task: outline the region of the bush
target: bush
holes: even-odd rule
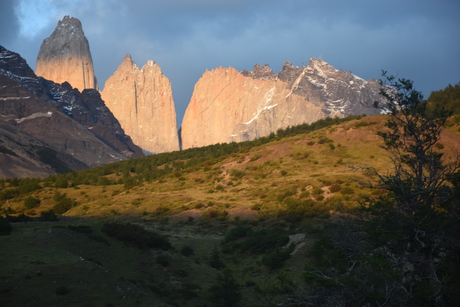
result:
[[[30,209],[34,208],[40,204],[40,200],[32,196],[28,196],[25,200],[24,202],[24,206],[28,209]]]
[[[52,209],[51,209],[47,211],[43,211],[40,213],[40,217],[39,220],[42,221],[56,221],[58,220],[56,215]]]
[[[57,214],[62,215],[76,205],[76,204],[75,200],[66,196],[66,194],[62,194],[58,192],[57,191],[53,197],[53,198],[56,202],[52,209]]]
[[[295,246],[292,243],[288,248],[282,249],[278,248],[273,252],[265,256],[264,256],[262,261],[264,265],[265,265],[271,270],[277,269],[283,267],[285,263],[290,257],[290,255],[294,249]]]
[[[172,247],[168,240],[163,236],[151,231],[146,230],[140,226],[132,224],[110,223],[105,223],[102,228],[102,230],[105,234],[109,236],[125,242],[134,246],[138,248],[144,249],[151,248],[160,248],[164,250],[168,250]]]
[[[25,222],[32,221],[32,218],[22,213],[16,216],[13,216],[9,215],[6,217],[8,221],[12,223],[19,222]]]
[[[9,221],[5,218],[4,217],[0,217],[0,235],[7,235],[11,234],[12,228]]]
[[[180,253],[181,251],[181,254],[188,257],[189,256],[193,255],[194,253],[194,252],[193,248],[187,245],[186,245],[182,247]]]
[[[341,188],[340,184],[334,184],[330,186],[330,192],[333,193],[338,192],[342,189]]]
[[[341,189],[341,193],[345,195],[351,195],[355,194],[355,192],[353,188],[347,187],[345,187]]]

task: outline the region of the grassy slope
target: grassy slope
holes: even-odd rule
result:
[[[263,255],[243,254],[221,251],[220,258],[234,273],[243,295],[243,306],[267,306],[281,300],[286,291],[301,292],[302,272],[308,249],[317,237],[324,219],[357,204],[360,197],[374,193],[358,183],[374,179],[361,166],[371,166],[384,173],[390,161],[379,147],[379,139],[374,132],[383,129],[384,116],[373,116],[309,133],[287,138],[222,158],[214,164],[208,163],[172,174],[127,190],[121,185],[95,186],[81,186],[64,189],[46,188],[34,192],[33,196],[41,200],[41,205],[33,209],[24,209],[24,197],[9,200],[2,205],[31,216],[54,206],[53,194],[57,190],[76,200],[77,204],[58,223],[14,223],[12,235],[0,237],[0,256],[3,264],[0,269],[1,303],[5,306],[73,305],[78,306],[143,305],[202,305],[209,300],[208,288],[215,282],[218,271],[208,265],[215,249],[222,250],[221,242],[226,232],[238,223],[246,223],[255,229],[276,228],[287,230],[290,234],[303,233],[307,236],[297,244],[299,249],[281,269],[270,270],[262,264]],[[102,221],[137,222],[147,228],[166,235],[176,251],[141,251],[106,236],[100,232]],[[306,209],[306,219],[292,221],[286,213],[290,210],[289,199],[296,201],[311,199],[314,208]],[[443,141],[445,154],[453,156],[460,145],[457,126],[446,132]],[[96,238],[67,229],[68,224],[92,226]],[[170,261],[169,266],[163,267],[155,262],[156,256],[165,253]],[[185,245],[191,246],[196,253],[187,258],[178,252]],[[59,286],[68,292],[64,294],[55,294]],[[341,191],[329,192],[334,185],[340,187]]]

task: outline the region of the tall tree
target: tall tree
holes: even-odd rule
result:
[[[450,113],[440,108],[428,114],[422,94],[414,89],[412,81],[388,76],[383,73],[386,82],[382,82],[382,100],[374,105],[390,114],[386,124],[387,130],[379,133],[383,140],[383,147],[389,154],[393,164],[393,170],[387,174],[374,173],[378,176],[379,188],[387,190],[389,195],[367,203],[365,207],[366,221],[370,231],[390,254],[402,264],[406,264],[405,276],[400,285],[408,294],[409,300],[424,299],[438,305],[448,304],[450,290],[446,283],[451,273],[444,264],[449,263],[449,257],[459,257],[459,234],[455,231],[460,220],[458,214],[458,204],[453,197],[458,189],[459,163],[458,158],[448,161],[435,146],[440,139],[442,129]]]

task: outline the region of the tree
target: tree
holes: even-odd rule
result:
[[[371,168],[378,179],[378,188],[388,190],[388,195],[367,202],[362,211],[367,231],[400,265],[404,262],[412,268],[403,272],[405,276],[400,285],[408,293],[408,301],[414,302],[428,299],[432,304],[446,305],[452,297],[446,282],[450,278],[447,264],[450,260],[459,256],[459,236],[456,230],[459,221],[458,204],[453,197],[458,190],[459,160],[448,161],[434,146],[439,141],[442,129],[449,115],[447,111],[440,109],[428,113],[422,94],[414,89],[412,81],[388,76],[385,71],[381,94],[384,100],[373,105],[389,113],[389,118],[386,123],[387,130],[379,133],[383,140],[383,147],[389,154],[393,167],[389,174],[381,174]]]

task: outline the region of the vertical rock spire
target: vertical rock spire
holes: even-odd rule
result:
[[[95,77],[93,64],[88,41],[84,34],[81,23],[77,18],[65,16],[58,24],[51,36],[45,39],[41,45],[36,64],[36,74],[46,79],[51,80],[57,83],[69,82],[73,87],[78,88],[81,92],[85,89],[97,89],[97,82]]]
[[[133,62],[130,55],[126,55],[116,72],[106,81],[102,94],[102,98],[110,110],[119,121],[125,132],[130,135],[134,143],[140,147],[147,154],[167,152],[179,150],[179,145],[176,115],[171,86],[169,79],[163,75],[160,66],[150,59],[141,69]]]

